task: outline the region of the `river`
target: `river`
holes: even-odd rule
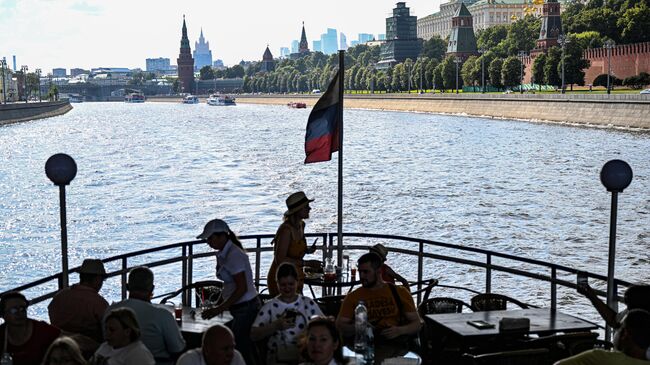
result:
[[[238,234],[273,233],[281,221],[285,198],[293,191],[304,190],[314,201],[307,232],[336,231],[337,155],[329,162],[303,165],[304,132],[309,111],[278,106],[242,105],[226,108],[170,103],[83,103],[64,116],[0,127],[0,177],[2,229],[0,233],[0,291],[60,271],[60,239],[57,189],[44,174],[45,160],[54,153],[64,152],[75,158],[79,172],[67,190],[70,267],[78,266],[85,257],[104,257],[195,238],[209,218],[223,217]],[[631,281],[647,282],[650,245],[650,163],[650,133],[441,115],[356,110],[346,110],[344,156],[344,231],[406,235],[515,254],[605,274],[607,270],[610,196],[599,181],[600,168],[610,159],[625,159],[634,169],[633,183],[620,195],[616,276]],[[465,272],[434,264],[426,270],[447,284],[474,284],[479,291],[484,282],[479,273]],[[507,291],[541,306],[548,297],[547,287],[520,286],[504,277],[492,291]],[[177,272],[156,271],[158,290],[173,289]],[[588,302],[568,291],[559,292],[559,301],[587,308]],[[111,300],[118,300],[117,280],[108,281],[101,293]],[[412,273],[413,267],[395,256],[388,260],[399,272]],[[211,278],[213,262],[198,266],[195,278]]]

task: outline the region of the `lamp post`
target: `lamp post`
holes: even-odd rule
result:
[[[60,204],[61,243],[62,275],[59,285],[60,289],[68,287],[68,267],[67,244],[67,230],[66,213],[65,186],[69,184],[74,178],[77,172],[77,166],[73,158],[66,154],[61,153],[50,156],[45,165],[45,171],[47,176],[54,184],[59,186]]]
[[[624,161],[615,159],[607,162],[603,167],[600,173],[600,180],[607,190],[612,193],[611,208],[609,245],[608,266],[607,289],[607,305],[614,310],[616,294],[614,277],[615,267],[615,252],[616,234],[617,212],[617,200],[618,194],[628,187],[631,182],[633,175],[631,167]],[[605,340],[610,340],[611,328],[606,326]]]
[[[481,87],[481,92],[484,93],[485,93],[485,77],[484,62],[484,58],[483,56],[486,51],[486,49],[482,48],[481,47],[478,51],[481,56],[481,68],[482,72],[481,74],[482,78]]]
[[[43,101],[42,100],[41,93],[41,78],[40,78],[42,70],[39,68],[37,68],[35,72],[38,78],[38,88],[39,102]]]
[[[563,34],[561,34],[558,38],[558,43],[560,44],[562,52],[561,67],[561,79],[562,83],[561,92],[563,94],[565,94],[565,49],[566,44],[570,43],[569,39]]]
[[[7,65],[5,56],[0,61],[0,66],[2,73],[2,78],[3,98],[3,104],[6,104],[6,86],[5,82],[6,82],[5,70]]]
[[[606,41],[604,46],[607,50],[608,62],[607,83],[607,94],[609,95],[611,92],[611,85],[610,81],[611,73],[611,52],[614,47],[615,47],[615,42],[610,39]]]
[[[458,73],[459,65],[460,61],[461,63],[461,58],[459,57],[455,57],[454,60],[454,62],[456,66],[456,94],[460,93],[459,92],[458,90],[459,88],[459,71]]]
[[[28,66],[24,65],[22,67],[21,65],[21,70],[23,82],[23,88],[25,95],[25,103],[29,102],[28,101],[27,88],[27,79],[26,74],[28,70]]]
[[[523,94],[523,71],[524,57],[526,56],[526,52],[524,51],[519,51],[518,56],[519,54],[520,60],[520,93]]]

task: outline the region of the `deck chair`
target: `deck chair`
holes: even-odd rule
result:
[[[471,306],[463,301],[454,298],[444,297],[435,297],[424,300],[419,306],[418,311],[421,317],[423,317],[427,314],[450,313],[461,313],[464,307],[470,310],[472,310]]]
[[[474,311],[482,311],[503,310],[507,310],[507,304],[511,303],[521,308],[526,309],[531,307],[530,305],[526,304],[515,299],[504,295],[491,293],[485,293],[483,294],[479,294],[475,296],[471,299],[471,306]]]
[[[210,280],[198,281],[185,286],[173,292],[165,294],[163,298],[161,299],[160,304],[165,304],[166,302],[182,293],[194,290],[195,294],[195,302],[197,306],[203,301],[217,303],[220,301],[223,287],[222,281]],[[193,303],[187,303],[190,305]]]
[[[463,354],[463,363],[469,365],[545,365],[549,363],[548,356],[548,349],[524,349],[522,350],[506,351],[491,353],[477,355],[467,354]]]

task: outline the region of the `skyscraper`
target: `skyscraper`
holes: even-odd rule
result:
[[[195,49],[193,53],[194,61],[194,70],[196,71],[200,70],[203,66],[212,66],[212,54],[209,48],[209,42],[205,42],[205,41],[201,27],[200,37],[198,42],[195,42]]]
[[[348,46],[347,43],[347,39],[344,33],[341,32],[339,36],[339,50],[347,50]]]
[[[299,41],[297,40],[293,40],[291,44],[291,53],[298,53],[299,47]]]
[[[322,41],[320,40],[313,40],[312,43],[312,50],[315,52],[323,52],[322,45]]]
[[[373,34],[361,33],[358,34],[358,39],[360,44],[363,44],[369,41],[372,41],[374,38]]]
[[[338,49],[338,44],[337,29],[327,28],[327,32],[321,35],[321,44],[322,52],[328,55],[335,54]]]
[[[380,56],[380,60],[377,64],[377,69],[383,69],[391,67],[396,64],[404,62],[408,58],[414,60],[419,56],[422,46],[422,40],[417,38],[417,17],[410,15],[410,9],[406,7],[405,2],[398,2],[393,10],[393,16],[386,19],[386,41],[381,47]]]
[[[178,78],[180,82],[180,91],[182,92],[189,93],[193,91],[194,83],[194,60],[192,57],[189,40],[187,34],[187,29],[185,20],[185,16],[183,16],[182,36],[181,41],[179,57],[177,58],[178,72]]]
[[[290,53],[290,49],[287,47],[280,47],[280,58],[286,58],[288,57]]]

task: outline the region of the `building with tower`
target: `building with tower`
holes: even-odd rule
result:
[[[464,61],[469,56],[478,54],[477,51],[477,44],[473,29],[473,20],[472,15],[468,10],[464,3],[461,4],[456,13],[452,19],[452,29],[449,37],[448,46],[446,54],[460,58]]]
[[[421,52],[422,44],[422,40],[417,38],[417,17],[410,15],[410,11],[405,2],[398,2],[393,10],[393,16],[386,19],[386,41],[381,47],[380,56],[380,60],[377,64],[377,69],[386,69],[404,61],[408,58],[415,60]]]
[[[560,12],[560,3],[556,0],[548,0],[543,4],[542,13],[542,21],[539,38],[536,43],[536,47],[532,50],[531,55],[541,53],[554,46],[558,45],[558,38],[561,33],[562,35],[562,26]]]
[[[194,61],[194,70],[196,71],[200,70],[203,66],[212,66],[212,54],[209,48],[209,42],[206,42],[203,35],[202,28],[201,29],[200,36],[198,42],[195,42],[195,49],[193,53]]]
[[[263,55],[260,71],[265,72],[269,72],[274,71],[275,67],[275,62],[273,58],[273,56],[268,46],[268,44]]]
[[[194,60],[191,52],[189,40],[187,34],[187,29],[185,20],[185,16],[183,16],[182,35],[180,46],[180,52],[177,61],[178,78],[180,83],[180,92],[187,93],[191,93],[194,89]]]
[[[298,52],[291,53],[289,57],[291,59],[297,59],[305,56],[306,55],[310,54],[310,51],[306,35],[304,24],[304,22],[303,21],[302,26],[301,38],[298,44]],[[293,49],[293,42],[292,44],[292,51]]]

